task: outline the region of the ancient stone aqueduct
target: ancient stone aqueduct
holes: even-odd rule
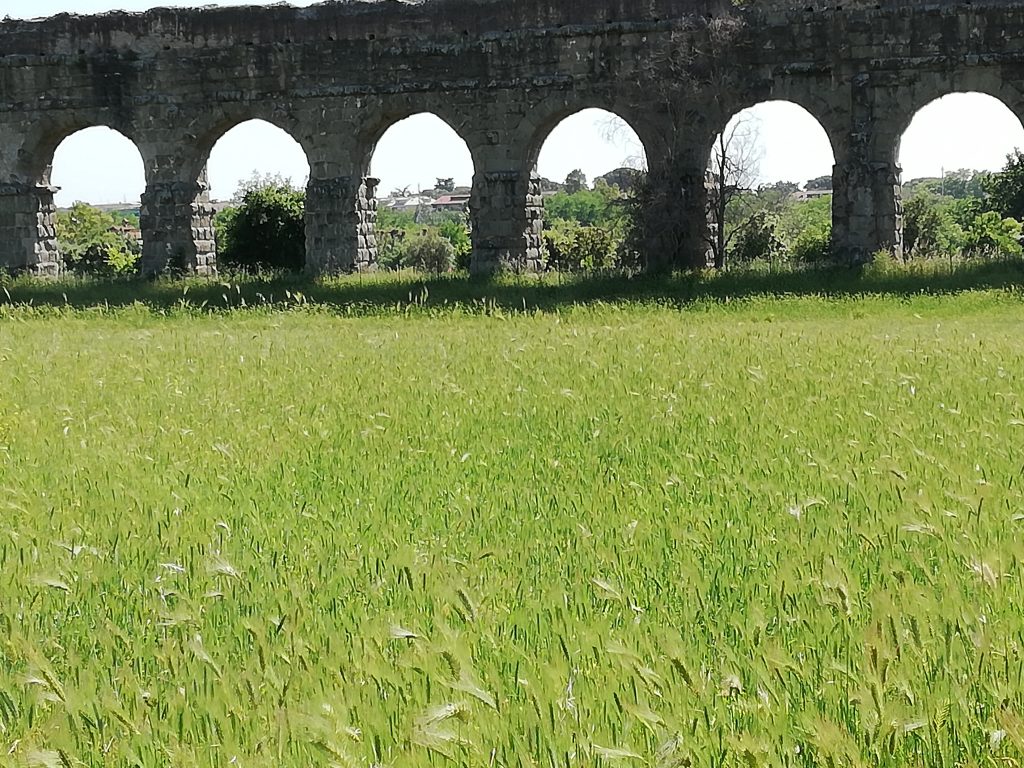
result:
[[[418,4],[381,0],[333,3],[301,9],[288,7],[170,10],[0,22],[0,267],[48,273],[60,270],[49,169],[57,144],[82,127],[110,126],[134,141],[144,160],[147,187],[142,200],[143,269],[150,274],[175,266],[206,273],[216,264],[204,168],[213,143],[232,126],[260,118],[287,130],[306,151],[312,172],[307,191],[307,268],[318,274],[371,267],[375,258],[375,181],[367,177],[372,150],[389,125],[418,112],[432,112],[450,124],[468,144],[475,166],[471,207],[475,271],[529,267],[537,262],[543,211],[533,173],[540,146],[556,123],[582,108],[599,107],[616,113],[632,126],[645,145],[663,226],[651,228],[647,256],[650,267],[704,265],[705,171],[714,138],[734,113],[765,100],[785,99],[804,107],[822,123],[835,151],[833,234],[836,253],[850,260],[864,259],[879,248],[900,248],[898,141],[918,108],[954,91],[984,91],[1024,116],[1024,3],[1020,0],[789,0],[750,0],[739,10],[728,0],[427,0]]]

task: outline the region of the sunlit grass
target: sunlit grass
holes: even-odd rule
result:
[[[88,309],[5,307],[0,324],[0,758],[16,765],[337,766],[925,766],[1016,765],[1024,754],[1024,629],[1021,528],[1024,524],[1024,315],[1018,294],[1002,290],[950,296],[699,300],[683,311],[659,301],[514,311],[513,301],[446,306],[421,297],[377,316],[347,318],[338,304],[317,308],[302,299],[212,314],[193,304]]]

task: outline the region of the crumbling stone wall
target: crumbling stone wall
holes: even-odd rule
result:
[[[353,0],[309,8],[271,7],[155,11],[0,22],[0,266],[53,274],[61,269],[53,228],[53,196],[48,169],[56,146],[67,136],[90,125],[108,125],[136,142],[144,161],[147,185],[142,212],[145,270],[156,273],[173,267],[210,273],[216,262],[204,168],[214,142],[235,124],[258,117],[285,129],[303,146],[312,169],[307,192],[307,267],[313,274],[373,268],[376,257],[374,180],[368,178],[373,146],[390,125],[417,112],[432,112],[448,122],[467,143],[476,166],[471,204],[475,272],[538,267],[543,211],[534,173],[538,148],[559,120],[583,108],[600,107],[619,114],[635,129],[645,145],[663,224],[647,248],[649,267],[701,266],[705,259],[704,172],[714,138],[734,113],[765,100],[788,99],[808,109],[827,131],[835,153],[834,239],[837,252],[855,262],[882,248],[900,249],[898,139],[918,108],[951,91],[987,92],[1024,115],[1024,0],[880,0],[844,2],[763,0],[737,11],[727,0],[433,0],[422,3]],[[724,47],[712,44],[724,18],[732,32]]]

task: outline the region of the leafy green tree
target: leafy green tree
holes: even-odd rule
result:
[[[789,246],[800,232],[809,229],[816,229],[820,230],[831,226],[832,212],[832,196],[824,196],[809,200],[797,202],[783,210],[780,215],[778,229],[781,239]]]
[[[795,183],[786,181],[777,181],[776,183],[761,186],[758,192],[773,192],[784,197],[789,197],[799,191],[799,185]]]
[[[587,178],[581,169],[575,169],[569,173],[565,181],[565,189],[567,193],[572,194],[579,192],[588,188]]]
[[[244,193],[240,204],[236,209],[223,211],[214,220],[218,246],[218,259],[222,265],[248,270],[264,269],[298,271],[303,268],[305,261],[304,192],[293,188],[285,182],[275,180],[248,188]]]
[[[1024,154],[1018,149],[1007,156],[1007,161],[1002,171],[992,174],[985,179],[984,188],[988,196],[988,208],[998,212],[1003,218],[1024,219]]]
[[[965,231],[964,249],[967,254],[977,256],[990,257],[998,255],[1020,257],[1024,252],[1021,245],[1022,224],[1013,218],[1002,218],[996,211],[988,211],[979,215]]]
[[[402,211],[397,211],[387,208],[381,208],[378,212],[376,222],[376,227],[378,231],[393,229],[410,230],[416,229],[418,226],[416,222],[416,214],[412,212]]]
[[[945,175],[944,179],[940,179],[940,193],[955,199],[975,198],[982,199],[986,196],[985,186],[991,173],[969,169],[960,169]]]
[[[926,189],[919,189],[916,193],[904,202],[903,220],[904,226],[904,253],[906,258],[933,256],[949,244],[949,232],[951,227],[955,225],[947,206],[943,206],[943,199]]]
[[[583,226],[616,226],[620,224],[623,214],[622,206],[617,204],[622,197],[618,189],[605,184],[597,184],[593,190],[583,189],[573,193],[557,193],[545,199],[545,218],[550,222],[557,220],[571,221]]]
[[[377,247],[377,263],[382,269],[395,270],[402,268],[405,258],[408,241],[408,233],[402,229],[383,229],[378,227],[376,231]]]
[[[830,258],[831,250],[832,216],[832,197],[828,195],[814,199],[797,203],[784,210],[780,217],[777,234],[785,245],[791,259],[797,263],[818,264],[825,262]]]
[[[923,191],[936,195],[956,199],[976,198],[981,199],[986,196],[985,187],[990,173],[968,169],[960,169],[946,174],[939,178],[916,179],[904,185],[904,191],[907,198]]]
[[[77,202],[68,210],[57,213],[55,222],[58,244],[66,266],[76,274],[107,276],[129,275],[135,273],[141,252],[133,227],[122,228],[117,225],[113,216],[83,202]]]
[[[424,232],[425,227],[417,222],[417,213],[409,211],[397,211],[383,207],[378,212],[375,227],[377,242],[377,257],[379,266],[385,269],[398,270],[405,266],[406,250],[413,237]]]

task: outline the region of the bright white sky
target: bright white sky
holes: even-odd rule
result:
[[[998,170],[1014,147],[1024,147],[1024,128],[1010,110],[993,98],[977,94],[953,94],[925,107],[917,114],[904,136],[899,156],[905,180],[963,168]],[[56,202],[63,207],[79,199],[94,203],[137,202],[144,186],[142,161],[131,142],[108,129],[94,128],[73,135],[59,147],[54,159],[52,182],[62,188]],[[391,128],[382,139],[372,160],[371,172],[382,180],[380,195],[405,186],[413,190],[432,188],[437,177],[454,177],[457,184],[468,185],[472,177],[472,162],[465,144],[439,118],[419,114]],[[760,181],[786,180],[799,183],[831,172],[834,161],[827,135],[813,118],[797,106],[783,102],[770,102],[746,111],[757,127],[761,146]],[[560,182],[574,169],[581,168],[590,180],[621,165],[643,165],[642,147],[631,130],[609,130],[609,114],[589,109],[567,119],[555,129],[542,149],[538,165],[539,174]],[[301,185],[309,174],[303,150],[283,132],[266,124],[254,122],[235,127],[216,144],[208,164],[213,199],[229,199],[241,181],[256,172],[280,174]],[[3,14],[27,19],[61,12],[92,13],[116,7],[136,11],[151,7],[199,4],[175,0],[4,0]],[[257,0],[221,0],[220,5],[268,5]],[[311,5],[299,0],[294,5]]]

